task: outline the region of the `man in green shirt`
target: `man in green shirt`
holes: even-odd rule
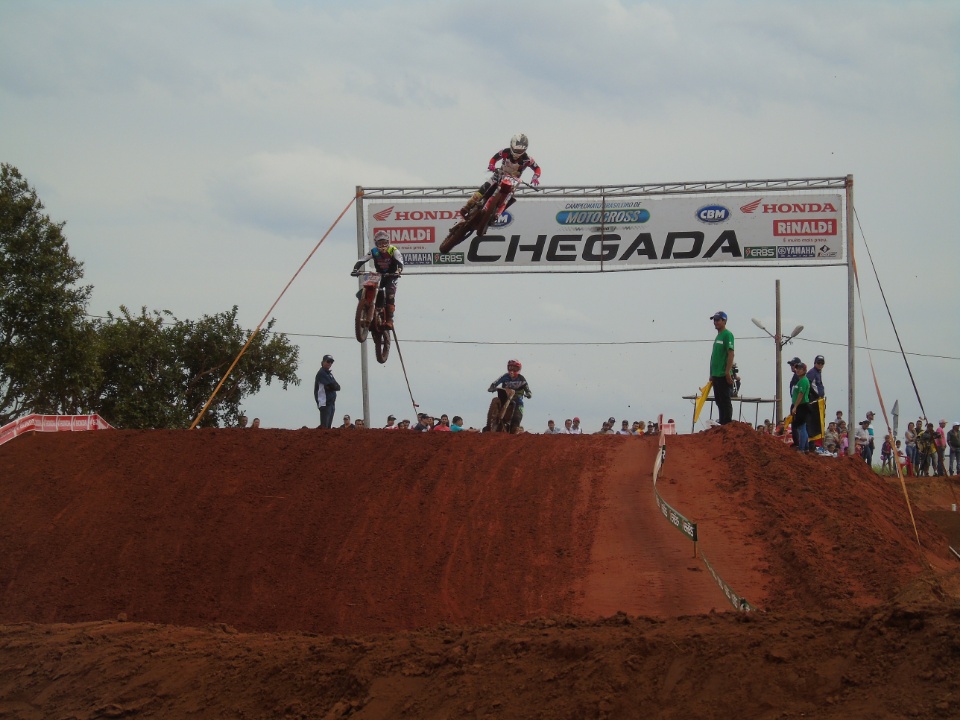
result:
[[[808,366],[801,362],[793,367],[798,379],[794,387],[792,397],[792,421],[791,426],[796,429],[797,444],[796,449],[802,452],[807,452],[809,437],[806,420],[809,410],[808,404],[809,402],[810,382],[806,375]]]
[[[732,422],[732,409],[731,392],[734,382],[732,374],[732,369],[734,362],[734,335],[726,328],[727,314],[721,310],[710,316],[718,333],[714,341],[710,364],[710,378],[718,411],[718,422],[722,425]]]

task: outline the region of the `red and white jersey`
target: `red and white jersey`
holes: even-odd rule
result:
[[[487,166],[495,166],[497,162],[502,161],[501,167],[505,173],[514,177],[519,177],[524,170],[529,168],[534,171],[535,177],[539,178],[541,174],[541,168],[532,157],[525,153],[515,160],[509,147],[495,154],[491,159]]]

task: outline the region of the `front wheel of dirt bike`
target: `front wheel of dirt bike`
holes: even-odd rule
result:
[[[449,232],[447,236],[440,246],[440,253],[447,253],[464,240],[468,230],[468,222],[465,220],[454,225]]]
[[[499,397],[494,397],[491,402],[488,412],[487,421],[487,426],[490,432],[501,432],[501,421],[500,417],[502,406]]]
[[[376,359],[381,364],[385,364],[388,358],[391,344],[391,332],[389,329],[379,326],[373,335]]]
[[[363,343],[367,338],[369,331],[369,320],[366,316],[369,307],[362,297],[358,304],[355,316],[355,334],[358,342]]]

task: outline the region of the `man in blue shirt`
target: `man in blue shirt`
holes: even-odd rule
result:
[[[321,421],[320,428],[330,429],[335,415],[335,404],[337,393],[341,388],[333,376],[331,370],[334,359],[331,355],[324,355],[322,365],[315,378],[314,397],[321,415]]]
[[[821,375],[825,362],[824,356],[817,355],[814,361],[813,367],[807,370],[806,376],[810,383],[809,394],[809,407],[807,415],[807,429],[809,438],[817,438],[822,437],[823,429],[821,420],[819,399],[826,397]],[[815,450],[813,439],[810,439],[808,450]]]

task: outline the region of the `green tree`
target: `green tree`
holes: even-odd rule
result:
[[[197,321],[180,321],[168,312],[148,312],[144,307],[136,317],[123,307],[118,317],[112,314],[96,324],[99,383],[87,401],[110,423],[123,428],[186,428],[198,414],[250,336],[237,322],[237,306],[231,311],[203,317]],[[244,399],[277,379],[286,390],[290,384],[299,385],[297,373],[299,349],[290,344],[285,335],[271,332],[276,320],[272,320],[257,335],[222,387],[200,423],[201,428],[236,424],[242,412],[241,404]]]
[[[83,411],[84,388],[95,376],[91,327],[84,317],[92,287],[76,285],[83,278],[83,266],[71,256],[63,231],[64,223],[55,223],[43,212],[44,206],[16,168],[5,163],[0,166],[0,426],[26,413],[75,413]]]

